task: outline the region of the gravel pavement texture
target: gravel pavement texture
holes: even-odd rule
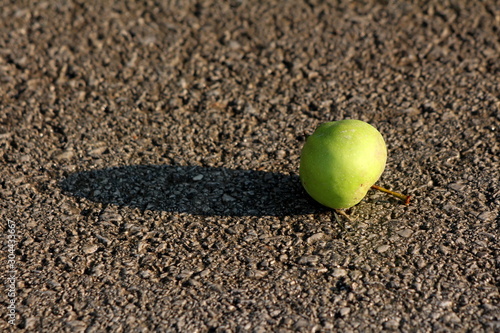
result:
[[[75,332],[500,332],[500,3],[495,0],[476,1],[446,0],[434,1],[208,0],[190,1],[0,1],[0,223],[3,291],[0,295],[0,331]],[[300,152],[305,140],[320,123],[348,118],[361,119],[377,127],[388,143],[388,166],[377,184],[414,196],[408,207],[381,192],[372,191],[350,211],[351,223],[312,201],[297,180]]]

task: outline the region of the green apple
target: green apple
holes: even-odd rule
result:
[[[361,201],[371,187],[380,177],[385,168],[387,156],[387,150],[385,142],[379,131],[371,125],[363,121],[350,119],[325,123],[319,126],[307,140],[301,152],[299,173],[302,184],[309,195],[321,204],[334,209],[348,209]]]

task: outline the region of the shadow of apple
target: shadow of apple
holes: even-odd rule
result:
[[[307,214],[325,211],[327,209],[313,201],[303,190],[298,176],[251,170],[241,170],[193,166],[147,165],[133,165],[74,173],[61,181],[60,186],[67,194],[102,203],[134,207],[145,210],[163,211],[201,215],[236,216],[279,216]]]

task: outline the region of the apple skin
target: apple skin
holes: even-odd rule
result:
[[[373,184],[379,179],[385,168],[387,157],[387,150],[385,142],[379,131],[371,125],[359,120],[349,119],[325,123],[319,126],[311,136],[307,138],[301,153],[299,172],[302,185],[310,196],[321,204],[334,209],[347,209],[359,203]]]

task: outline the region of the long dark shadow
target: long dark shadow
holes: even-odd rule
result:
[[[61,181],[60,186],[67,194],[84,198],[96,202],[160,211],[187,213],[195,215],[236,216],[275,216],[298,215],[320,212],[327,210],[310,199],[301,186],[298,176],[250,170],[240,170],[193,166],[147,165],[134,165],[73,173]]]

